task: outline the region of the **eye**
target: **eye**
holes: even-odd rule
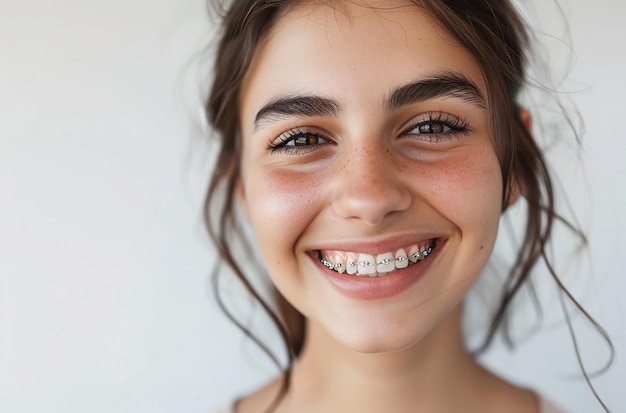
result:
[[[297,135],[290,138],[285,144],[285,146],[303,146],[323,144],[329,142],[317,134],[305,133],[301,133]]]
[[[297,128],[285,132],[276,138],[274,142],[270,142],[268,149],[273,153],[281,152],[285,152],[289,154],[303,154],[316,149],[321,146],[327,145],[331,143],[331,141],[325,138],[319,133],[312,131],[304,130]]]
[[[469,132],[468,122],[465,120],[447,113],[427,113],[419,116],[411,120],[401,135],[409,135],[418,136],[418,138],[430,142],[438,142],[445,138],[458,137],[459,134],[464,134]]]
[[[417,132],[421,134],[436,134],[447,133],[452,131],[451,127],[441,122],[429,122],[427,123],[423,123],[415,127],[411,132]]]

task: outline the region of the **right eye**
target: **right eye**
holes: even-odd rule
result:
[[[276,140],[276,142],[270,143],[269,148],[272,153],[283,152],[290,154],[303,154],[315,149],[317,147],[332,143],[318,133],[310,131],[306,131],[298,129],[294,129],[283,133]]]

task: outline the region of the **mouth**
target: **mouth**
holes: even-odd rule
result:
[[[387,251],[376,254],[335,250],[321,250],[317,251],[317,257],[320,263],[327,268],[339,274],[345,274],[357,277],[364,277],[373,278],[382,277],[395,272],[417,264],[426,259],[437,247],[439,243],[438,239],[434,238],[391,251]]]

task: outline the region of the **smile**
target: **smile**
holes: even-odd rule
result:
[[[423,260],[432,252],[436,245],[435,239],[431,239],[418,244],[412,245],[406,248],[401,248],[394,252],[386,252],[375,255],[355,252],[335,251],[319,251],[320,262],[326,267],[338,273],[370,278],[379,277],[386,275],[415,264]]]

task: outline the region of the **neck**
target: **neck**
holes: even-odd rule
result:
[[[484,372],[465,350],[460,330],[461,309],[456,309],[425,338],[412,346],[401,351],[373,354],[357,353],[336,342],[314,323],[310,322],[307,328],[307,336],[303,352],[293,370],[293,387],[287,401],[299,406],[311,406],[313,411],[356,411],[363,412],[374,411],[415,412],[415,406],[422,406],[425,411],[452,411],[450,404],[457,400],[460,392],[471,392],[473,379]],[[451,398],[450,393],[453,388],[455,397]]]

